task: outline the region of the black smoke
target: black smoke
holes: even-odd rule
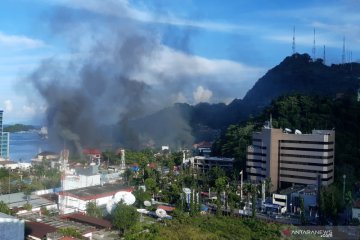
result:
[[[68,54],[56,55],[49,59],[44,60],[41,64],[28,78],[35,89],[46,102],[47,106],[46,117],[46,124],[49,128],[50,139],[60,146],[64,144],[80,153],[83,147],[99,147],[104,144],[120,145],[136,149],[144,146],[149,142],[174,145],[188,145],[192,143],[192,138],[188,121],[179,114],[173,113],[172,117],[173,121],[171,132],[172,139],[167,138],[165,142],[148,135],[145,133],[163,131],[162,124],[158,122],[150,127],[152,131],[140,130],[131,122],[164,107],[171,105],[170,96],[178,91],[181,85],[178,80],[175,84],[158,74],[156,87],[150,84],[145,70],[147,64],[155,59],[160,46],[159,35],[156,29],[145,28],[127,18],[122,18],[107,16],[101,16],[82,10],[77,10],[66,8],[59,8],[51,14],[50,29],[51,37],[65,46],[69,50]]]

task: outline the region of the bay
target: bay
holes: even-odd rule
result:
[[[37,132],[31,131],[26,132],[10,133],[10,145],[9,143],[10,159],[13,161],[20,162],[18,161],[26,162],[30,162],[32,158],[33,158],[39,153],[43,151],[51,151],[49,143],[47,139],[42,139]]]

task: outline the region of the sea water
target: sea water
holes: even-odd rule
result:
[[[49,143],[47,139],[42,139],[37,132],[31,131],[26,132],[10,133],[10,142],[9,146],[10,158],[13,161],[20,162],[18,161],[26,162],[30,162],[32,158],[33,158],[39,153],[43,151],[52,151]]]

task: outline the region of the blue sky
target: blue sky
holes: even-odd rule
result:
[[[2,0],[0,7],[0,109],[5,110],[5,123],[40,121],[47,107],[46,103],[28,81],[28,76],[39,67],[40,63],[49,59],[55,59],[61,64],[77,57],[84,60],[94,48],[94,41],[104,41],[106,34],[112,35],[111,29],[118,28],[126,35],[130,32],[136,32],[150,37],[152,44],[153,58],[136,71],[129,73],[129,77],[139,79],[155,89],[160,89],[162,84],[169,83],[169,98],[162,98],[169,104],[179,101],[193,104],[204,101],[213,102],[228,102],[235,98],[242,98],[246,92],[267,70],[276,65],[284,58],[292,53],[292,41],[293,27],[296,27],[296,52],[312,54],[314,27],[316,31],[316,57],[323,57],[323,46],[326,45],[326,64],[341,62],[343,40],[345,36],[347,57],[351,53],[353,61],[360,61],[360,4],[359,0],[295,1],[241,0],[215,1],[185,0],[179,1],[159,0],[155,1],[131,0]],[[166,80],[158,81],[159,74]],[[179,79],[189,79],[180,84]]]

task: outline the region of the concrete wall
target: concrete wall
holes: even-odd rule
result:
[[[63,190],[69,190],[74,189],[87,187],[92,186],[96,186],[101,184],[100,179],[100,174],[95,174],[97,175],[89,175],[91,176],[83,175],[68,175],[66,176],[64,181],[63,182]]]
[[[3,240],[23,240],[24,238],[24,230],[25,226],[24,225],[24,221],[13,217],[9,216],[11,218],[0,216],[0,239]]]

